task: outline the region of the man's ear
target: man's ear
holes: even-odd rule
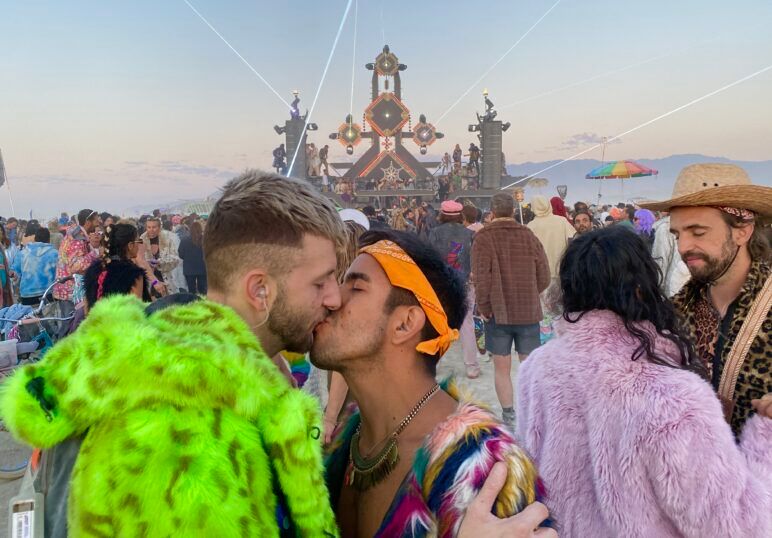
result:
[[[249,271],[242,276],[242,281],[239,287],[244,296],[244,300],[258,312],[263,312],[269,309],[276,297],[275,286],[272,280],[265,270],[257,268]]]
[[[415,340],[420,341],[420,337],[426,322],[426,313],[418,306],[399,306],[394,311],[391,317],[392,321],[389,325],[391,341],[393,345],[400,345]]]
[[[732,235],[734,240],[737,245],[741,246],[749,243],[750,240],[755,229],[755,223],[750,223],[737,227],[732,226]]]

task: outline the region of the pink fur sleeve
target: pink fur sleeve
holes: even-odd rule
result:
[[[660,507],[684,536],[696,537],[713,536],[736,536],[751,537],[772,536],[772,420],[755,415],[746,423],[739,448],[729,426],[724,420],[719,402],[707,384],[699,383],[699,388],[688,393],[689,403],[678,402],[678,398],[685,393],[673,394],[673,406],[683,408],[679,417],[660,426],[652,435],[647,445],[650,449],[648,465],[650,479]]]
[[[517,376],[517,411],[518,419],[516,423],[515,438],[535,459],[540,454],[541,428],[543,417],[538,416],[543,409],[537,397],[539,393],[538,378],[532,380],[531,370],[538,367],[536,363],[540,359],[543,352],[540,347],[530,355],[528,360],[519,365]]]

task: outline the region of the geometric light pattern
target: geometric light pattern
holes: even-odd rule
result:
[[[432,144],[437,140],[436,133],[436,129],[432,124],[424,122],[419,122],[413,129],[413,141],[420,146],[428,146]]]
[[[397,73],[399,66],[398,58],[391,52],[387,52],[383,51],[377,57],[374,66],[378,75],[383,76],[392,76]]]
[[[409,111],[393,93],[385,92],[376,98],[367,108],[365,112],[365,118],[371,128],[381,136],[386,137],[390,137],[398,133],[407,122],[409,118]]]
[[[361,136],[362,128],[359,124],[345,122],[340,125],[338,132],[338,141],[344,146],[355,146],[361,142],[362,138]]]

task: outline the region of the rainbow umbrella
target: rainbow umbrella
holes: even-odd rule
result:
[[[624,179],[649,176],[658,175],[658,170],[649,168],[634,161],[630,160],[623,160],[621,161],[613,161],[602,165],[592,170],[586,175],[586,179],[595,179],[599,180],[608,179],[621,179],[622,183],[621,187],[623,199],[624,197]],[[598,196],[600,202],[601,195],[600,186]]]
[[[592,170],[586,175],[586,179],[622,179],[658,175],[657,169],[652,169],[630,160],[623,160],[621,161],[613,161],[602,165]]]

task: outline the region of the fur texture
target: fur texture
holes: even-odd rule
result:
[[[693,280],[686,283],[682,290],[673,298],[674,305],[695,346],[697,354],[706,364],[713,377],[714,390],[718,388],[721,373],[741,327],[748,315],[754,300],[760,293],[772,270],[769,264],[756,261],[752,264],[745,283],[736,300],[726,337],[726,343],[722,348],[716,370],[713,363],[717,335],[705,327],[700,318],[704,316],[712,319],[714,309],[708,295],[708,287]],[[772,391],[772,309],[767,316],[752,343],[748,354],[739,373],[734,393],[735,403],[731,419],[731,425],[735,435],[739,436],[747,419],[753,413],[751,399],[760,398]]]
[[[579,537],[772,537],[772,420],[755,415],[747,422],[739,447],[723,417],[721,406],[709,384],[690,372],[651,363],[644,359],[630,360],[636,344],[617,315],[608,311],[591,311],[575,324],[561,320],[557,326],[559,337],[532,353],[520,368],[518,383],[518,437],[534,458],[551,496],[546,501],[562,538]],[[672,342],[657,337],[655,349],[663,355],[677,356]]]
[[[312,398],[292,388],[262,351],[250,330],[231,309],[206,301],[171,307],[146,318],[142,304],[134,298],[119,296],[100,301],[76,333],[59,343],[40,363],[21,369],[3,385],[0,403],[6,424],[15,436],[36,447],[50,447],[73,435],[87,433],[73,471],[68,516],[71,536],[278,536],[275,487],[282,489],[294,524],[302,536],[337,535],[337,530],[323,481],[319,435],[319,409]]]
[[[456,536],[467,508],[484,483],[492,466],[499,460],[507,463],[509,471],[508,477],[494,507],[494,512],[500,517],[511,516],[536,500],[542,500],[544,492],[535,467],[523,450],[517,445],[512,434],[486,410],[468,401],[461,401],[455,413],[436,426],[416,453],[412,468],[397,493],[376,536],[380,538],[437,536],[442,537]],[[327,477],[333,499],[338,497],[348,459],[350,442],[359,420],[358,412],[351,418],[342,434],[333,445],[333,449],[327,460]],[[459,399],[459,392],[454,383],[443,383],[443,388],[454,398]]]

